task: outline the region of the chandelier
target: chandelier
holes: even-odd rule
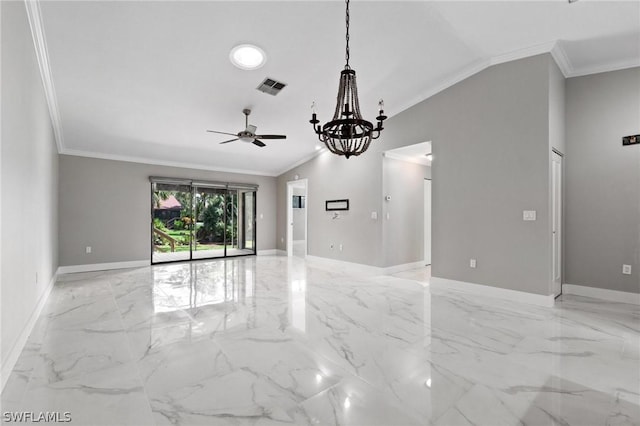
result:
[[[310,122],[319,138],[333,154],[346,156],[347,160],[350,156],[358,156],[367,150],[372,140],[377,139],[383,129],[383,121],[387,118],[383,112],[384,104],[382,100],[379,101],[379,114],[376,118],[377,122],[375,127],[371,122],[363,119],[360,109],[356,81],[356,74],[349,64],[350,55],[349,46],[349,0],[346,0],[346,48],[345,55],[346,63],[344,68],[341,72],[336,107],[332,120],[322,126],[318,125],[319,121],[315,109],[315,101],[312,105],[312,118]]]

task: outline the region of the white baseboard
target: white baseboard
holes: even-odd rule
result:
[[[640,294],[607,289],[592,287],[569,284],[562,284],[562,294],[576,295],[600,299],[608,301],[640,305]]]
[[[409,270],[420,268],[426,266],[426,263],[423,261],[414,262],[403,264],[382,268],[385,275],[388,275]]]
[[[47,301],[60,272],[59,268],[54,274],[38,301],[27,322],[20,333],[17,339],[9,351],[7,356],[2,363],[0,377],[0,392],[3,390],[14,367],[25,346],[28,339]]]
[[[138,261],[132,261],[118,262],[106,263],[90,264],[80,265],[62,266],[58,268],[58,274],[63,274],[83,272],[103,271],[105,270],[120,269],[144,267],[150,265],[150,260],[140,260]]]
[[[388,275],[408,270],[419,268],[425,266],[424,261],[421,261],[387,267],[379,267],[351,262],[322,257],[307,255],[305,259],[312,261],[328,264],[333,264],[337,266],[341,266],[359,269],[361,272],[374,275]]]
[[[258,250],[257,253],[258,256],[274,255],[278,255],[278,251],[280,250],[274,249],[267,249],[265,250]]]
[[[429,287],[437,289],[453,290],[499,298],[546,307],[550,307],[554,306],[555,300],[554,295],[541,295],[525,292],[473,283],[459,281],[437,277],[431,277]]]
[[[384,275],[384,269],[379,267],[351,262],[316,256],[308,255],[306,257],[306,261],[316,262],[320,264],[336,266],[337,267],[345,267],[352,268],[354,271],[357,270],[362,273],[374,275]]]

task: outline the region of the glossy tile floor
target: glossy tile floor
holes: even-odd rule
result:
[[[128,270],[61,276],[2,396],[3,411],[68,411],[77,425],[268,425],[272,424],[409,425],[640,425],[640,312],[636,306],[578,297],[562,297],[553,310],[452,291],[429,290],[427,270],[410,271],[391,276],[372,276],[357,269],[330,267],[299,258],[264,256],[159,266]]]

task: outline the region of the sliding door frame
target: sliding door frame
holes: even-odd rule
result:
[[[253,256],[257,254],[257,194],[259,185],[255,184],[249,184],[174,178],[150,176],[150,239],[151,265],[160,264],[184,262],[190,262],[196,260],[204,260],[223,259],[231,257]],[[189,186],[191,198],[191,216],[189,254],[189,259],[161,261],[154,261],[154,254],[155,250],[154,239],[154,200],[155,184],[161,184]],[[194,259],[193,255],[195,247],[197,216],[195,209],[195,189],[199,187],[208,188],[219,188],[223,193],[224,198],[223,205],[223,211],[224,227],[223,236],[224,252],[223,256]],[[246,193],[253,193],[253,245],[252,249],[253,253],[246,253],[231,255],[227,255],[227,240],[228,202],[233,203],[231,194],[235,191],[238,200],[241,195],[244,199]],[[243,215],[246,208],[243,198]],[[243,224],[245,219],[243,216]]]

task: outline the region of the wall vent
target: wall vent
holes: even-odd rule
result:
[[[270,78],[266,78],[257,88],[257,90],[274,96],[278,94],[285,86],[286,88],[286,83],[280,82]]]

